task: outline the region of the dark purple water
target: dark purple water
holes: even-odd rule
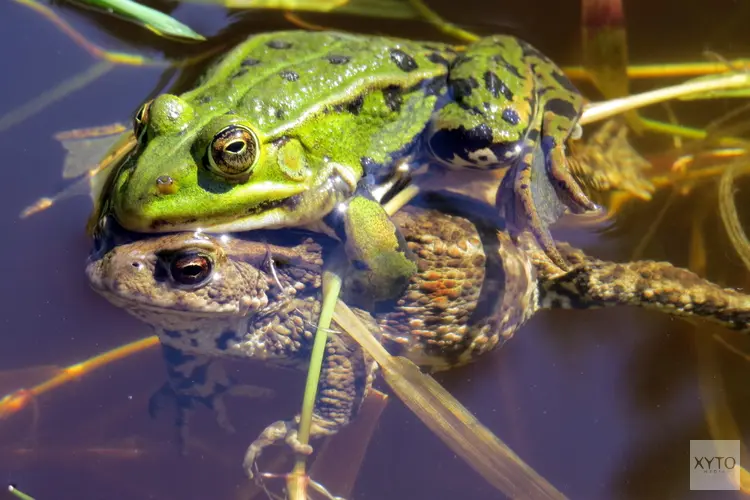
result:
[[[725,397],[743,434],[750,430],[745,379],[750,373],[750,364],[709,339],[700,348],[717,359],[716,369],[698,362],[697,349],[717,330],[702,323],[696,326],[639,309],[540,313],[506,347],[473,366],[439,376],[446,387],[541,474],[572,499],[647,498],[737,498],[730,492],[689,492],[689,440],[709,438],[702,398]],[[253,374],[281,394],[270,402],[232,402],[229,409],[238,434],[232,437],[219,430],[207,410],[199,411],[190,427],[195,443],[188,456],[180,457],[169,413],[153,421],[147,414],[147,399],[165,380],[158,350],[150,349],[37,399],[37,417],[31,407],[0,422],[0,487],[12,482],[38,499],[240,499],[247,487],[240,465],[245,446],[270,422],[296,412],[303,382],[301,374],[254,369]],[[1,263],[0,306],[0,394],[39,382],[52,366],[65,366],[149,334],[149,329],[89,291],[82,269],[89,246],[83,228],[91,205],[87,197],[74,198],[26,221],[18,218],[20,210],[41,196],[54,193],[66,185],[60,176],[64,150],[51,136],[58,131],[125,121],[157,84],[163,70],[121,66],[0,134],[6,188],[0,198]],[[353,499],[480,499],[501,497],[438,440],[397,399],[392,397],[370,445]],[[633,63],[700,59],[707,48],[730,58],[747,54],[746,28],[750,5],[726,0],[710,4],[660,0],[626,2]],[[20,4],[5,2],[0,9],[0,47],[4,47],[0,97],[0,116],[97,63],[94,59],[40,16]],[[433,3],[447,17],[484,33],[507,31],[527,39],[564,65],[580,61],[578,2],[510,2],[470,1]],[[707,185],[692,199],[677,199],[644,256],[686,265],[689,222],[699,210],[711,213],[703,227],[709,246],[709,277],[735,287],[747,285],[747,275],[722,232],[716,214],[715,185]],[[666,194],[622,217],[618,232],[600,236],[583,230],[563,234],[592,253],[611,259],[627,260],[654,216],[667,200]],[[115,49],[146,52],[157,39],[121,22],[97,25],[103,18],[65,9],[63,16],[98,43]],[[437,37],[430,28],[410,23],[341,17],[329,24],[397,35]],[[187,7],[176,14],[200,33],[213,34],[227,24],[223,10],[206,7]],[[246,32],[289,27],[279,15],[256,14],[240,28]],[[734,334],[724,337],[749,353],[750,344]],[[160,47],[176,55],[179,45],[160,43]],[[691,108],[686,106],[682,120],[692,121]]]

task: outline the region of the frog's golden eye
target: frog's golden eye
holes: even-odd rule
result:
[[[249,128],[234,124],[228,126],[215,135],[209,146],[207,154],[210,168],[218,174],[230,179],[245,178],[250,174],[257,161],[259,144],[256,136]]]
[[[173,255],[169,264],[169,272],[172,279],[179,286],[191,288],[196,288],[201,286],[208,282],[212,275],[213,263],[210,257],[196,250],[188,250],[177,252]]]
[[[148,101],[141,106],[136,113],[133,119],[133,128],[134,134],[137,140],[140,141],[142,136],[145,131],[148,120],[148,114],[150,105],[152,101]]]

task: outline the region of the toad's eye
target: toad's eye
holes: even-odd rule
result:
[[[133,129],[136,140],[140,142],[141,138],[145,131],[148,119],[148,114],[150,105],[152,101],[148,101],[141,106],[136,113],[133,119]]]
[[[230,180],[244,180],[249,176],[257,163],[259,146],[257,137],[253,131],[246,127],[234,124],[226,127],[216,134],[210,144],[207,153],[209,166],[212,171]]]
[[[213,262],[209,257],[202,253],[192,250],[175,253],[172,257],[169,266],[170,275],[173,281],[179,285],[192,288],[196,288],[201,286],[208,282],[211,277],[213,268]]]

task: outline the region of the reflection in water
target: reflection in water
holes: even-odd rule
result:
[[[701,323],[692,324],[645,311],[616,309],[591,312],[546,312],[533,319],[504,349],[471,366],[438,376],[441,382],[544,477],[573,499],[707,497],[687,491],[688,440],[710,438],[703,402],[724,397],[742,433],[750,421],[744,380],[749,362],[706,338],[716,332],[742,352],[750,352],[750,341]],[[249,441],[270,421],[296,411],[302,386],[300,374],[254,367],[236,366],[245,377],[264,381],[281,396],[259,405],[238,399],[229,404],[237,435],[224,435],[207,411],[198,412],[191,423],[193,446],[187,457],[179,456],[171,418],[149,419],[146,410],[148,398],[165,380],[160,355],[153,350],[43,397],[24,412],[0,423],[0,473],[36,498],[247,498],[249,487],[237,462]],[[18,370],[33,366],[63,366],[148,334],[149,329],[94,295],[84,281],[83,266],[89,243],[82,232],[91,202],[83,197],[21,222],[17,212],[41,195],[59,190],[63,150],[51,137],[57,131],[123,121],[158,86],[163,70],[117,67],[96,82],[0,135],[7,187],[2,198],[3,266],[1,369],[26,386],[34,383]],[[354,498],[495,498],[495,492],[450,452],[393,397],[367,453]],[[748,52],[737,40],[746,4],[715,5],[709,10],[657,2],[632,1],[627,4],[631,61],[696,60],[707,46],[729,57]],[[2,79],[1,114],[93,64],[92,59],[28,10],[6,4],[0,40],[7,48],[4,64],[19,77]],[[453,9],[450,2],[434,2],[434,7],[455,21],[484,32],[507,31],[523,36],[561,63],[577,61],[578,2],[492,2],[477,0]],[[709,183],[688,197],[675,196],[650,244],[642,249],[644,258],[662,259],[688,267],[692,221],[705,217],[701,230],[706,246],[705,276],[726,286],[746,287],[747,272],[733,252],[717,214],[716,186]],[[634,204],[621,215],[613,229],[602,234],[580,229],[557,234],[595,255],[612,260],[629,260],[670,193],[664,191],[648,204]],[[132,50],[157,45],[170,55],[193,50],[151,38],[122,23],[110,21],[104,31],[137,43]],[[279,15],[252,13],[225,33],[234,40],[251,31],[288,28]],[[185,8],[181,20],[208,34],[222,27],[224,15],[205,8]],[[384,20],[377,29],[420,38],[439,38],[430,27]],[[372,20],[342,17],[340,26],[372,32]],[[101,44],[115,44],[76,14],[73,18]],[[698,103],[686,109],[696,121],[717,106]],[[738,194],[740,220],[748,220],[748,207]],[[740,178],[735,189],[744,193],[750,186]],[[730,492],[712,492],[710,497],[735,498]],[[701,361],[709,348],[714,362]],[[656,150],[647,138],[643,147]]]

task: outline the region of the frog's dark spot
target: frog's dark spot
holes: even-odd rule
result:
[[[355,115],[359,114],[363,106],[364,100],[364,96],[361,95],[346,105],[346,110]]]
[[[210,103],[213,99],[214,98],[210,95],[203,95],[198,98],[198,102],[201,104],[205,104]]]
[[[451,63],[451,68],[456,68],[461,65],[469,62],[472,61],[472,57],[470,57],[464,54],[461,54],[453,60],[452,65]]]
[[[393,61],[398,67],[400,69],[405,72],[410,72],[418,68],[416,61],[410,56],[401,50],[399,49],[391,49],[390,56]]]
[[[191,339],[190,340],[190,344],[192,347],[196,347],[198,346],[198,342],[197,339],[193,338]]]
[[[284,70],[280,72],[279,71],[279,76],[288,81],[293,82],[299,80],[299,75],[297,72],[289,70]]]
[[[218,349],[223,351],[227,350],[229,346],[229,342],[235,340],[237,337],[234,331],[225,331],[216,339],[215,344]]]
[[[278,107],[275,111],[275,116],[278,120],[282,120],[285,119],[286,115],[285,111],[283,109],[279,108]]]
[[[502,94],[506,100],[512,100],[514,96],[512,92],[502,80],[493,72],[489,71],[484,73],[484,79],[485,85],[489,92],[497,99]]]
[[[260,64],[261,61],[257,59],[253,58],[245,58],[240,64],[241,67],[249,67],[254,66]]]
[[[579,91],[573,84],[562,72],[556,70],[551,73],[553,77],[561,87],[565,88],[565,89],[574,94],[579,94]]]
[[[427,57],[428,60],[436,64],[445,65],[443,66],[449,67],[451,63],[438,52],[431,52]]]
[[[521,184],[520,187],[521,190],[525,190],[529,189],[529,185],[527,184]]]
[[[246,75],[248,71],[247,68],[241,68],[238,70],[229,77],[232,79],[234,79],[242,77]]]
[[[579,112],[571,102],[561,99],[551,99],[545,103],[544,107],[545,111],[550,111],[555,114],[561,116],[571,119],[575,119],[579,116]]]
[[[329,63],[336,65],[340,65],[348,63],[350,61],[350,57],[342,55],[330,55],[325,59],[327,59]]]
[[[275,49],[288,49],[292,47],[292,44],[289,42],[281,40],[272,40],[266,43],[266,45],[270,48]]]
[[[183,353],[183,352],[175,348],[168,345],[162,344],[162,352],[164,357],[168,364],[168,365],[176,367],[195,359],[195,356]]]
[[[501,55],[493,55],[493,61],[498,64],[502,66],[504,70],[510,73],[519,78],[524,78],[517,67],[510,63]]]
[[[482,162],[486,162],[489,161],[489,156],[485,155],[478,155],[477,157],[478,161]]]
[[[400,87],[394,85],[387,87],[382,90],[384,101],[389,110],[393,112],[398,112],[401,108],[403,102],[402,91]]]
[[[454,99],[458,101],[462,100],[472,95],[472,89],[479,87],[477,80],[472,77],[464,79],[460,78],[458,79],[454,79],[450,81],[450,88]]]
[[[441,95],[443,91],[447,86],[445,78],[441,77],[437,77],[424,81],[422,84],[422,90],[426,96],[434,96]]]
[[[515,110],[510,108],[507,108],[502,111],[502,119],[507,123],[511,125],[517,125],[520,121],[520,116]]]
[[[364,156],[360,158],[360,163],[364,171],[365,176],[370,175],[374,175],[381,167],[373,158]]]

